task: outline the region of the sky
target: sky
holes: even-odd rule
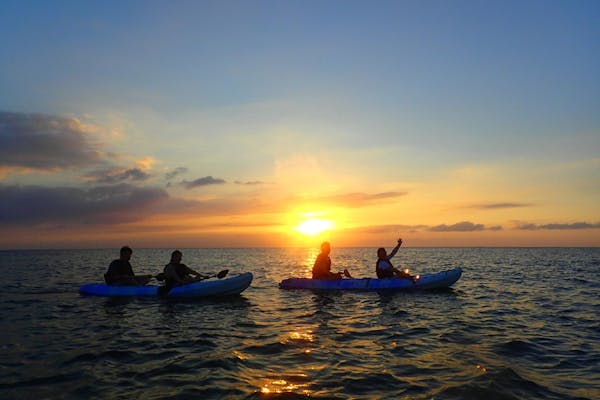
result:
[[[257,247],[318,246],[324,239],[339,247],[359,246],[392,247],[400,236],[408,246],[600,246],[600,1],[335,1],[4,1],[0,10],[0,249],[140,247]]]

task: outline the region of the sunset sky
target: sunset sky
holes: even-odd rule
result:
[[[438,1],[2,1],[0,8],[0,249],[29,248],[162,247],[245,247],[318,246],[323,239],[335,246],[392,246],[400,235],[407,246],[600,246],[600,1]]]

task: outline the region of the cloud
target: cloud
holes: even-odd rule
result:
[[[131,168],[127,169],[119,168],[110,168],[112,169],[97,170],[89,173],[84,176],[87,179],[93,182],[105,184],[113,184],[128,181],[144,181],[150,178],[151,175],[138,168]]]
[[[379,203],[395,199],[406,195],[406,192],[385,192],[372,194],[356,192],[349,193],[323,197],[316,199],[320,202],[329,203],[333,203],[334,205],[350,207],[360,207],[372,204],[373,203]]]
[[[180,183],[187,189],[191,189],[202,186],[221,184],[225,184],[226,182],[225,180],[218,178],[214,178],[211,176],[207,176],[205,177],[199,178],[195,180],[191,181],[189,181],[185,180]]]
[[[151,170],[153,165],[156,163],[156,159],[153,158],[148,156],[138,160],[135,163],[135,168],[137,168],[143,171]]]
[[[0,114],[0,168],[7,169],[30,169],[46,171],[62,170],[83,167],[97,164],[103,162],[103,156],[98,145],[90,142],[87,128],[81,122],[76,119],[50,115],[2,112]]]
[[[556,223],[544,224],[540,225],[529,223],[521,223],[517,225],[516,229],[523,230],[571,230],[592,229],[596,229],[600,228],[600,222],[596,223],[577,222],[575,223]]]
[[[467,207],[468,208],[487,209],[503,209],[512,208],[529,207],[533,204],[523,203],[499,202],[501,203],[488,203],[472,205]]]
[[[266,184],[266,182],[260,181],[248,181],[244,182],[240,181],[235,181],[234,183],[238,185],[248,185],[252,186],[253,185],[261,185]]]
[[[183,174],[187,173],[189,171],[188,168],[184,167],[178,167],[173,170],[166,173],[165,174],[165,179],[167,180],[171,180],[177,176]]]
[[[127,184],[100,186],[88,189],[69,187],[54,187],[7,185],[0,185],[0,224],[36,224],[53,223],[60,224],[64,223],[95,224],[124,223],[142,219],[153,208],[168,200],[169,196],[163,189],[137,187]]]
[[[502,226],[497,226],[487,227],[482,224],[477,224],[467,221],[463,221],[458,223],[450,225],[443,224],[430,227],[428,230],[434,232],[471,232],[478,231],[491,230],[495,231],[502,230]]]
[[[433,226],[425,225],[408,225],[396,224],[384,225],[366,226],[352,229],[352,231],[357,233],[378,234],[387,234],[405,232],[416,232],[425,230],[435,232],[467,232],[488,230],[497,231],[504,229],[500,226],[495,226],[487,227],[482,224],[476,224],[466,221],[451,225],[445,225],[445,224]]]
[[[420,230],[430,228],[426,225],[403,225],[399,224],[395,225],[393,224],[391,225],[384,225],[368,226],[360,227],[352,229],[352,231],[357,233],[376,234],[396,234],[400,232],[415,232]]]

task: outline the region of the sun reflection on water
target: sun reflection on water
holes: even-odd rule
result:
[[[292,393],[310,395],[310,390],[306,389],[309,383],[307,375],[302,374],[297,376],[286,379],[282,378],[278,378],[270,379],[262,383],[260,389],[260,393],[265,394],[271,394]],[[293,383],[291,380],[298,381]]]
[[[279,380],[274,380],[266,383],[262,386],[261,391],[263,393],[279,393],[297,390],[299,386],[294,384],[289,383],[283,379],[277,379]]]
[[[312,332],[311,331],[303,332],[294,331],[289,334],[288,338],[290,341],[301,342],[314,342],[314,337]]]
[[[308,248],[308,253],[306,257],[303,262],[304,270],[304,275],[299,276],[310,277],[312,273],[312,268],[314,264],[316,258],[320,252],[321,251],[317,248]]]

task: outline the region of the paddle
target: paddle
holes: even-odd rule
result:
[[[203,275],[199,275],[198,279],[195,281],[199,281],[216,277],[219,279],[225,278],[224,277],[228,274],[229,270],[225,269],[215,274]],[[167,278],[164,272],[162,272],[158,274],[153,277],[159,281],[163,281]]]
[[[225,270],[222,270],[216,274],[202,275],[199,276],[200,279],[198,280],[210,279],[208,278],[218,277],[216,278],[221,279],[223,278],[227,275],[229,271],[228,269],[223,269]]]

